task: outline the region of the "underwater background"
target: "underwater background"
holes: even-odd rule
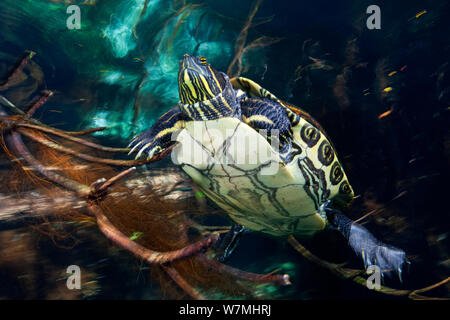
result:
[[[375,210],[364,224],[380,238],[405,250],[412,262],[411,271],[402,284],[393,284],[404,288],[420,288],[448,277],[450,267],[449,211],[450,123],[450,2],[442,0],[416,1],[304,1],[272,0],[240,1],[120,0],[1,0],[0,5],[0,75],[6,75],[26,49],[35,52],[25,82],[1,93],[17,105],[25,105],[37,91],[52,90],[56,94],[34,115],[37,119],[67,131],[103,126],[109,128],[93,135],[102,144],[125,147],[133,136],[151,126],[157,118],[178,103],[177,75],[180,60],[184,53],[205,56],[211,65],[231,76],[240,75],[254,80],[280,98],[302,108],[319,121],[333,141],[357,197],[349,215],[355,219]],[[40,232],[28,227],[16,228],[4,227],[0,226],[0,289],[0,298],[11,299],[155,299],[167,297],[160,285],[149,277],[146,267],[130,255],[111,247],[101,234],[80,232],[75,247],[59,246]],[[282,241],[253,234],[244,238],[229,263],[253,272],[280,269],[290,274],[294,285],[288,288],[263,288],[271,298],[294,299],[391,299],[339,279],[304,260]],[[352,258],[342,239],[326,233],[306,242],[323,258],[340,263]],[[92,273],[90,283],[83,292],[68,292],[65,288],[65,267],[76,263]],[[69,30],[66,24],[69,14],[65,11],[71,3],[81,7],[81,29]],[[374,4],[381,8],[381,30],[367,29],[367,7]],[[146,166],[150,169],[171,166],[169,160]],[[8,164],[1,162],[0,175],[8,175]],[[445,286],[435,294],[446,294]]]

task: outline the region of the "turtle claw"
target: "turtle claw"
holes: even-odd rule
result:
[[[393,246],[390,246],[378,240],[366,229],[355,223],[351,227],[349,240],[349,244],[362,259],[366,270],[372,266],[377,266],[379,269],[383,280],[385,275],[389,278],[394,278],[395,274],[399,278],[400,282],[403,282],[403,271],[406,265],[410,264],[406,257],[406,255],[404,251]]]
[[[365,254],[362,255],[365,269],[367,269],[372,266],[376,266],[380,269],[380,273],[383,280],[385,275],[389,278],[392,278],[396,273],[401,283],[403,282],[402,275],[403,270],[406,264],[410,262],[406,259],[404,251],[394,247],[389,247],[385,245],[377,245],[373,250],[373,257],[369,257],[369,255]]]
[[[319,208],[319,214],[326,216],[333,226],[335,226],[343,235],[347,239],[349,244],[355,253],[362,258],[366,271],[372,266],[378,267],[381,274],[383,280],[385,275],[390,279],[396,274],[402,283],[402,274],[404,266],[410,264],[404,251],[396,247],[385,244],[376,238],[364,227],[348,218],[339,211],[329,207],[329,200]]]

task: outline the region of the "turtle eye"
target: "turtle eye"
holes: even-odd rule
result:
[[[207,61],[206,58],[201,56],[200,58],[199,56],[200,63],[203,65],[207,65]]]

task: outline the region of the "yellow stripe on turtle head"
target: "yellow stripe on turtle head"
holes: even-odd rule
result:
[[[210,70],[211,74],[212,75],[215,82],[216,82],[217,86],[220,90],[221,90],[225,89],[221,87],[220,83],[217,78],[214,71],[213,70],[210,66],[208,66],[209,70]]]
[[[186,54],[180,64],[179,77],[178,76],[180,100],[184,104],[194,104],[198,102],[208,100],[216,96],[223,91],[216,73],[207,62],[205,57],[194,57]]]

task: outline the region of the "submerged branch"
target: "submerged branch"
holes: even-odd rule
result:
[[[46,103],[46,102],[54,93],[51,91],[43,91],[41,96],[31,107],[24,115],[20,122],[25,122],[29,120],[34,114],[38,108],[39,108]]]
[[[131,150],[128,148],[118,148],[106,147],[92,142],[87,140],[75,137],[76,134],[65,133],[59,130],[53,128],[36,125],[25,123],[21,123],[16,126],[18,126],[33,129],[52,134],[80,144],[89,147],[102,151],[111,152],[123,153],[127,153]],[[92,132],[99,131],[100,127],[92,130],[88,133]]]
[[[193,287],[183,278],[180,275],[176,270],[176,269],[169,265],[162,265],[162,267],[171,278],[190,296],[194,299],[199,300],[206,300],[206,298]]]
[[[8,145],[39,173],[48,179],[63,186],[69,190],[76,193],[80,198],[87,199],[87,210],[96,218],[98,227],[106,237],[113,241],[117,245],[125,249],[149,263],[162,264],[192,256],[197,254],[216,243],[219,237],[218,233],[213,234],[205,239],[189,245],[181,249],[167,252],[159,252],[148,249],[136,243],[122,233],[111,223],[97,203],[99,199],[99,190],[104,193],[108,187],[115,183],[120,179],[132,172],[135,168],[131,168],[106,181],[100,188],[92,188],[65,177],[49,170],[32,156],[22,141],[19,133],[13,130],[7,134],[6,139]],[[183,289],[187,288],[186,283],[180,276],[178,279],[172,269],[167,270],[176,280]]]
[[[41,129],[44,128],[52,131],[53,132],[51,133],[56,132],[72,136],[81,136],[89,134],[107,129],[107,127],[104,127],[92,128],[80,131],[66,131],[59,129],[54,128],[47,125],[35,119],[31,118],[27,121],[36,125]],[[18,115],[25,115],[25,112],[13,104],[12,102],[2,95],[0,95],[0,103],[5,106]]]
[[[46,146],[46,147],[62,152],[73,155],[78,158],[92,162],[105,164],[109,165],[120,166],[133,166],[140,165],[148,163],[155,161],[155,159],[131,160],[120,160],[101,158],[77,152],[69,148],[64,147],[41,136],[36,135],[31,131],[20,127],[17,131],[34,141]]]
[[[214,234],[205,239],[199,241],[181,249],[167,252],[159,252],[148,249],[131,240],[116,228],[103,213],[99,206],[93,203],[88,206],[88,209],[97,219],[98,226],[105,236],[121,247],[129,251],[138,257],[151,264],[162,264],[196,255],[214,244],[218,240],[219,236],[218,234]]]
[[[278,286],[282,286],[291,285],[289,275],[285,274],[284,275],[264,274],[259,274],[248,272],[235,268],[229,266],[208,258],[204,254],[198,255],[198,259],[208,264],[208,266],[221,273],[229,274],[239,279],[257,283],[271,283]]]
[[[13,70],[13,71],[4,84],[0,86],[0,91],[7,90],[5,89],[9,88],[14,81],[23,70],[24,68],[31,60],[36,53],[32,51],[26,51],[26,55],[21,61],[17,68]]]
[[[66,131],[58,129],[54,129],[56,130],[62,133],[63,133],[74,136],[81,136],[89,134],[96,132],[103,131],[107,129],[107,127],[99,127],[95,128],[92,128],[79,131]],[[51,128],[52,127],[46,126],[47,128]]]
[[[358,270],[343,268],[336,264],[330,263],[319,258],[313,254],[298,242],[293,236],[288,236],[288,243],[305,258],[314,263],[321,266],[341,278],[350,280],[362,286],[367,286],[367,279],[362,276],[365,272],[361,270]],[[378,292],[389,295],[399,296],[403,296],[413,300],[450,300],[446,298],[426,297],[418,294],[429,291],[450,281],[450,276],[444,280],[440,282],[422,289],[412,290],[400,290],[381,285],[380,289],[374,289]]]
[[[11,133],[7,135],[5,139],[8,145],[12,147],[13,151],[21,157],[38,172],[49,180],[54,182],[66,188],[71,191],[76,192],[79,196],[83,197],[87,197],[91,192],[91,188],[75,181],[67,178],[52,171],[46,169],[46,166],[42,165],[38,160],[33,157],[24,144],[19,133],[13,130]]]
[[[64,211],[77,210],[86,208],[86,201],[76,196],[71,192],[58,190],[58,197],[49,196],[41,192],[36,191],[32,191],[25,193],[20,197],[13,196],[0,193],[0,230],[5,230],[18,228],[28,226],[31,224],[39,224],[52,219],[59,213]]]
[[[30,223],[39,224],[64,211],[77,210],[86,210],[87,206],[87,201],[78,197],[72,192],[55,188],[55,193],[51,190],[46,193],[37,189],[13,195],[0,193],[0,230],[11,229],[27,226]],[[195,197],[193,191],[187,187],[188,185],[180,172],[169,169],[154,169],[150,171],[142,171],[134,177],[130,178],[125,181],[126,188],[131,191],[133,197],[146,201],[148,195],[153,193],[157,196],[169,201],[185,201],[190,198]],[[130,193],[120,191],[108,190],[108,195],[118,201],[124,201],[129,197]],[[69,169],[63,169],[56,167],[45,167],[45,171],[50,171],[61,172]],[[70,170],[84,170],[88,169],[88,165],[79,165],[79,168],[71,166]],[[24,171],[36,171],[33,167],[27,166],[21,166]],[[0,171],[0,175],[7,174],[4,172]],[[56,193],[57,197],[52,195]],[[213,230],[221,229],[219,227]]]

